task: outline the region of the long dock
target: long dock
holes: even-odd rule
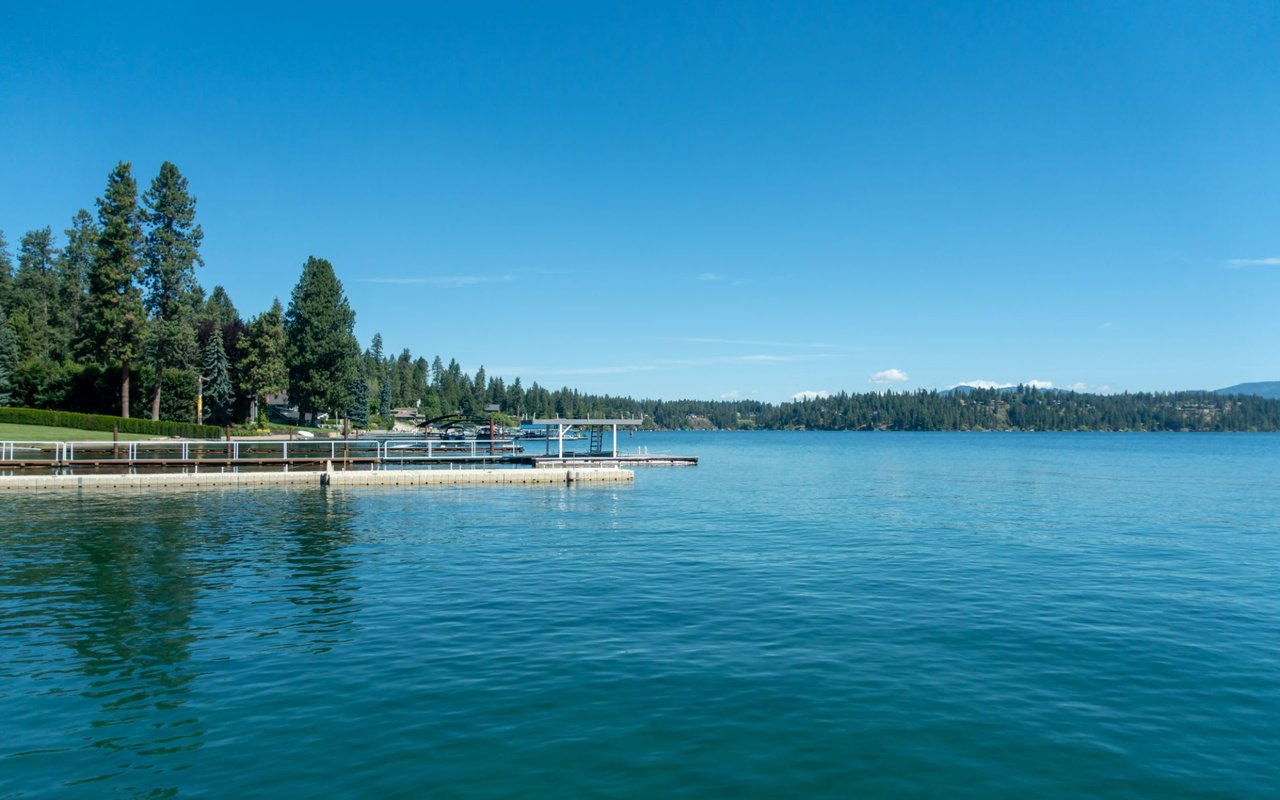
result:
[[[53,475],[35,475],[21,474],[0,476],[0,491],[74,491],[106,489],[139,491],[166,488],[240,488],[288,485],[341,487],[354,486],[438,486],[557,485],[628,482],[634,481],[634,472],[619,468],[594,467],[588,468],[532,469],[399,469],[383,470],[269,471],[255,472],[233,471],[211,471],[184,473]]]
[[[640,453],[623,455],[614,448],[603,452],[598,444],[586,452],[565,451],[561,442],[554,454],[527,454],[515,440],[459,440],[373,438],[348,440],[330,439],[306,440],[252,439],[52,442],[0,441],[0,471],[50,470],[56,473],[118,471],[164,471],[195,472],[274,468],[284,472],[322,468],[328,463],[345,470],[354,467],[372,470],[400,467],[500,465],[540,469],[696,465],[697,457]]]

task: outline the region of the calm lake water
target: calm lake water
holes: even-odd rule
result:
[[[639,470],[634,485],[528,488],[266,490],[0,497],[0,797],[425,797],[1274,796],[1280,789],[1280,436],[1249,434],[643,434],[623,444],[702,456],[701,467]]]

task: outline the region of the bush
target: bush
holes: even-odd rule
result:
[[[0,423],[47,426],[106,432],[111,432],[118,424],[120,433],[163,436],[178,436],[188,438],[221,438],[223,430],[215,426],[176,422],[155,422],[148,419],[126,418],[105,415],[23,408],[0,408]]]

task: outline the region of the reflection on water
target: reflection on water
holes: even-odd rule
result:
[[[61,702],[56,705],[80,709],[73,718],[38,721],[42,728],[50,723],[76,726],[59,732],[85,747],[72,758],[86,769],[66,770],[65,755],[47,777],[62,776],[68,784],[116,778],[142,796],[167,796],[178,789],[161,774],[179,770],[201,746],[204,733],[197,712],[187,708],[191,684],[198,676],[189,659],[197,633],[192,626],[199,588],[199,568],[192,554],[200,545],[198,519],[178,507],[157,507],[145,516],[117,513],[104,501],[75,499],[57,504],[55,515],[24,513],[20,529],[6,541],[3,578],[6,591],[24,599],[22,617],[3,616],[3,633],[16,662],[44,664],[37,690],[54,698],[77,692],[79,702]],[[19,718],[18,730],[29,734],[31,719]],[[79,519],[95,518],[92,527],[80,528]],[[155,757],[162,757],[166,767],[155,770]],[[37,761],[44,761],[39,748],[32,749]]]
[[[50,781],[89,790],[105,781],[132,796],[161,797],[177,794],[180,774],[193,767],[209,733],[196,687],[212,666],[235,658],[237,640],[273,638],[275,648],[322,655],[349,636],[356,607],[353,560],[347,552],[353,537],[351,499],[333,491],[278,494],[176,492],[142,500],[135,495],[19,498],[12,504],[0,549],[0,631],[5,643],[0,659],[0,698],[15,747],[0,751],[0,762],[23,790],[47,789]],[[245,606],[234,613],[217,605],[222,594],[245,597]]]
[[[308,650],[316,654],[326,652],[344,639],[344,634],[350,630],[356,606],[356,597],[352,580],[354,561],[347,551],[353,536],[352,518],[354,513],[349,496],[339,492],[325,490],[302,495],[292,512],[296,514],[295,520],[306,524],[291,525],[288,533],[289,601],[303,610],[290,624]]]

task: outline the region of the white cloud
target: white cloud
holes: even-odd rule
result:
[[[901,370],[894,368],[877,372],[870,376],[870,382],[874,384],[885,385],[891,385],[906,382],[910,380],[909,375]]]
[[[518,373],[524,376],[581,376],[625,374],[717,365],[788,363],[831,359],[831,354],[796,354],[790,355],[755,354],[749,355],[685,359],[656,359],[647,363],[611,366],[591,366],[545,367],[527,366],[520,369],[494,369],[492,374],[507,374]]]
[[[735,389],[725,392],[720,395],[720,399],[725,400],[731,400],[740,398],[742,395],[741,391]]]
[[[708,272],[700,274],[693,279],[702,282],[717,282],[725,280],[725,278],[719,274]]]
[[[804,400],[826,398],[830,396],[830,392],[826,390],[805,390],[794,394],[790,397],[792,401],[800,401]]]
[[[1280,266],[1280,257],[1270,257],[1268,258],[1242,259],[1232,259],[1226,262],[1229,268],[1242,268],[1258,266]]]
[[[510,282],[515,279],[509,274],[502,275],[452,275],[366,278],[359,281],[365,283],[389,285],[412,285],[433,286],[447,288],[461,288],[475,285]]]
[[[1070,391],[1077,392],[1086,392],[1090,389],[1084,382],[1077,382],[1067,385],[1065,388]]]
[[[1044,390],[1052,389],[1054,384],[1050,381],[1033,379],[1032,380],[1024,381],[1023,385],[1032,388]]]

